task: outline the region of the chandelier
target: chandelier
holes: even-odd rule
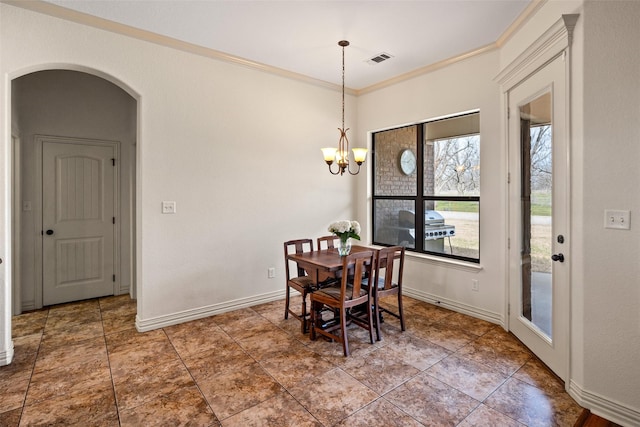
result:
[[[347,171],[352,175],[359,174],[360,167],[365,160],[367,151],[367,148],[353,148],[354,160],[358,167],[356,171],[352,172],[349,166],[349,142],[346,133],[349,129],[345,127],[344,113],[345,107],[345,71],[344,48],[350,44],[347,40],[338,41],[338,45],[342,47],[342,128],[338,128],[340,133],[340,137],[337,148],[322,148],[324,159],[328,165],[331,174],[336,175],[342,175]],[[331,167],[335,160],[338,166],[338,170],[334,171]]]

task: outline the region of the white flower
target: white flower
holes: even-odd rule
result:
[[[335,234],[341,238],[345,240],[350,237],[356,239],[360,239],[359,235],[361,231],[360,225],[357,221],[343,220],[339,220],[341,221],[336,221],[330,224],[328,228],[328,231]]]

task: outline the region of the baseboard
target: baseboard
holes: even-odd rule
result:
[[[0,366],[3,366],[8,365],[12,362],[14,353],[13,341],[10,341],[10,347],[5,351],[0,352]]]
[[[590,410],[594,414],[625,427],[640,426],[640,412],[635,409],[627,407],[619,403],[615,402],[595,393],[582,389],[579,385],[572,381],[570,381],[568,393],[582,406]]]
[[[286,290],[282,290],[224,302],[224,303],[210,305],[147,319],[140,319],[137,315],[135,324],[138,332],[144,332],[181,323],[215,315],[230,311],[279,300],[284,299]]]
[[[444,298],[425,292],[404,286],[403,287],[403,295],[410,297],[461,313],[493,323],[505,327],[505,319],[501,314],[493,312]]]

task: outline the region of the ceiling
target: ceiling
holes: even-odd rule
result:
[[[345,48],[345,83],[348,88],[360,90],[493,45],[506,35],[513,24],[530,10],[530,0],[398,0],[394,1],[268,0],[90,0],[46,0],[51,4],[83,13],[74,15],[81,22],[90,15],[142,30],[147,34],[163,36],[220,53],[330,83],[341,84],[341,49],[337,41],[348,40],[351,46]],[[382,53],[388,54],[391,58],[379,63],[368,60]],[[65,12],[58,7],[48,7],[48,13]],[[95,26],[96,20],[92,17],[85,22]]]

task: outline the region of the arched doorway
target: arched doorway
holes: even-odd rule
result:
[[[107,295],[131,294],[135,298],[135,225],[137,113],[137,100],[126,87],[94,70],[47,69],[28,73],[12,80],[12,133],[14,141],[13,176],[13,223],[14,243],[13,270],[14,314],[49,304]],[[99,222],[112,224],[112,229],[99,235],[88,225],[92,217],[99,217]],[[95,209],[105,198],[102,188],[97,192],[96,185],[101,179],[112,201],[99,212]],[[77,234],[56,235],[53,224],[69,226],[72,231],[85,231],[85,235]],[[61,192],[59,182],[53,187],[49,184],[64,172],[66,188]],[[60,201],[67,203],[65,215],[61,209]],[[107,164],[114,168],[105,175]],[[53,169],[48,163],[57,162]],[[60,162],[62,157],[72,160]],[[94,286],[99,279],[102,285]],[[55,241],[52,236],[63,238]],[[50,155],[52,151],[62,155]],[[75,286],[76,292],[68,292]],[[78,286],[83,283],[91,286]]]

